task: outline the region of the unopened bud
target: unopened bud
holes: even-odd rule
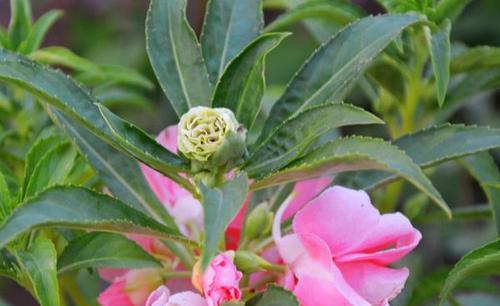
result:
[[[238,270],[247,273],[251,273],[255,272],[264,271],[269,267],[272,266],[269,262],[264,259],[256,254],[248,251],[237,251],[235,257],[234,262]]]
[[[255,208],[248,216],[245,225],[245,237],[247,240],[251,240],[263,237],[270,232],[272,226],[273,220],[273,214],[268,208],[266,203],[262,203]]]

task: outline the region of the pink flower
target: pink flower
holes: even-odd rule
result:
[[[208,306],[219,306],[228,301],[236,300],[237,302],[241,297],[241,292],[239,288],[239,282],[242,277],[242,273],[238,271],[233,261],[234,253],[233,251],[227,251],[216,256],[211,262],[202,276],[200,272],[200,264],[198,261],[193,270],[193,285],[199,290],[203,292]]]
[[[404,257],[416,247],[421,238],[420,232],[414,228],[406,217],[399,213],[381,215],[372,205],[368,196],[364,191],[357,191],[338,186],[329,188],[299,211],[293,221],[293,233],[281,238],[280,223],[287,205],[283,205],[278,212],[273,227],[273,235],[281,255],[290,270],[286,278],[286,286],[295,293],[302,306],[338,306],[342,305],[365,306],[386,306],[403,288],[409,273],[407,268],[393,269],[386,266]]]
[[[163,278],[161,276],[161,272],[157,269],[142,269],[140,270],[131,270],[122,276],[115,278],[109,287],[98,296],[98,301],[101,306],[143,306],[151,292],[164,282]]]
[[[171,295],[169,290],[166,286],[161,286],[153,292],[149,297],[145,305],[146,306],[206,306],[207,304],[203,298],[199,295],[195,293],[188,291],[183,292]]]

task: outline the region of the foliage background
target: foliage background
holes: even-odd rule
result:
[[[149,65],[144,46],[144,21],[148,4],[147,0],[34,0],[33,4],[35,17],[52,8],[65,10],[65,17],[58,22],[45,41],[45,45],[61,45],[69,48],[77,53],[98,63],[127,65],[138,69],[154,81],[154,77]],[[454,221],[452,222],[427,222],[423,224],[416,224],[423,232],[424,238],[418,250],[404,263],[411,267],[413,276],[438,270],[454,263],[466,252],[496,238],[492,222],[470,222]],[[463,41],[467,46],[485,45],[500,46],[500,26],[495,26],[500,16],[500,0],[475,0],[469,5],[453,27],[452,40]],[[291,36],[268,57],[268,70],[267,81],[270,86],[268,92],[272,94],[273,89],[284,85],[317,45],[303,26],[297,26],[292,29],[295,35]],[[450,206],[457,207],[468,205],[472,203],[481,204],[486,202],[484,194],[470,176],[466,175],[465,171],[454,163],[445,163],[440,168],[439,175],[432,175],[432,180]],[[119,114],[154,134],[167,125],[174,123],[175,115],[158,87],[155,90],[143,93],[153,102],[152,106],[140,112],[125,109],[117,110]],[[462,109],[455,114],[451,121],[484,126],[500,127],[500,90],[472,98]],[[11,282],[0,278],[0,296],[13,305],[36,305],[28,293]],[[188,6],[188,17],[195,30],[199,33],[204,13],[205,0],[190,0]],[[464,305],[500,305],[500,299],[475,294],[466,297],[467,301]],[[9,4],[7,0],[0,0],[0,24],[6,25],[9,19]],[[375,14],[383,11],[371,0],[355,0],[355,2]],[[370,111],[370,104],[365,101],[363,96],[354,94],[350,98],[351,102]],[[356,133],[366,135],[381,135],[379,130],[372,128],[357,128]],[[265,11],[266,23],[279,16],[280,11]],[[498,150],[492,152],[499,165],[500,155]],[[495,285],[500,286],[500,278]],[[409,295],[410,290],[404,292]]]

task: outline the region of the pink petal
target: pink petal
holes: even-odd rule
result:
[[[400,269],[393,269],[371,263],[372,262],[353,262],[351,263],[339,263],[338,266],[347,282],[362,296],[372,305],[377,306],[385,305],[399,294],[404,286],[409,273],[408,269],[404,268]]]
[[[165,129],[160,132],[156,138],[157,142],[166,148],[170,151],[174,153],[177,153],[177,132],[178,130],[177,125],[171,125]]]
[[[229,224],[225,232],[226,248],[229,250],[237,250],[241,237],[241,232],[243,227],[244,219],[251,196],[251,193],[248,193],[244,203],[241,208],[237,214]]]
[[[311,200],[319,194],[323,190],[330,185],[333,179],[330,177],[322,177],[298,182],[294,187],[293,192],[293,199],[288,206],[284,214],[284,218],[285,220],[292,216]]]
[[[127,273],[130,269],[122,269],[104,268],[99,268],[98,271],[100,278],[110,283],[114,281],[117,278],[122,276]]]
[[[170,292],[168,288],[162,285],[157,289],[151,293],[146,302],[145,306],[164,306],[166,305],[168,301],[170,296]]]
[[[116,305],[125,306],[136,306],[132,302],[127,294],[126,289],[126,281],[123,279],[113,283],[102,292],[99,296],[97,300],[101,306],[118,306]]]
[[[330,249],[334,257],[344,254],[352,248],[356,242],[365,237],[378,223],[380,216],[379,212],[373,207],[367,194],[363,191],[358,191],[338,186],[326,190],[319,196],[313,200],[297,213],[293,221],[293,227],[296,234],[307,233],[316,235],[326,242]]]
[[[377,225],[361,240],[357,246],[350,250],[348,254],[335,258],[336,262],[360,261],[365,261],[369,260],[382,265],[390,264],[400,259],[413,250],[418,244],[422,236],[420,232],[413,227],[408,219],[403,215],[399,213],[387,214],[382,215]]]
[[[187,291],[183,292],[172,295],[169,300],[169,303],[164,306],[207,306],[207,304],[203,298],[199,295],[193,292]]]

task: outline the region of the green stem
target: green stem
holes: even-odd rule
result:
[[[187,279],[191,278],[191,271],[171,271],[169,272],[165,272],[161,275],[166,279],[164,280],[179,279]]]
[[[92,306],[86,300],[84,296],[82,295],[78,286],[74,279],[71,276],[67,275],[62,275],[64,276],[60,276],[60,281],[59,281],[62,291],[66,293],[68,295],[75,305],[80,306]]]

